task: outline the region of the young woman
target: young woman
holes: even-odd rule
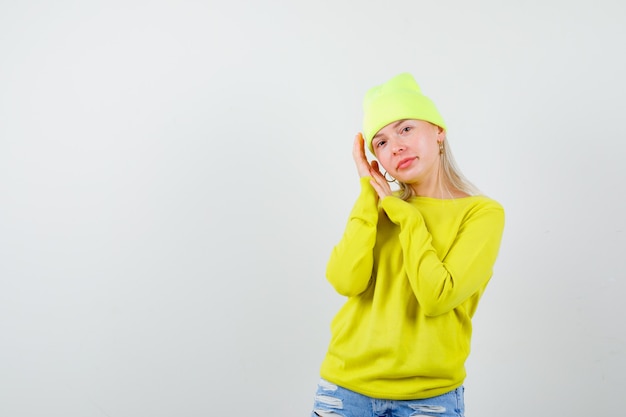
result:
[[[463,383],[466,375],[464,364],[469,354],[473,315],[492,273],[499,248],[504,225],[504,211],[499,203],[477,192],[456,167],[446,141],[446,125],[432,101],[426,97],[410,74],[401,74],[368,91],[365,97],[363,134],[358,134],[354,141],[353,155],[360,178],[361,192],[351,212],[343,237],[333,249],[327,267],[327,279],[347,300],[331,324],[331,341],[323,363],[312,416],[331,417],[386,417],[431,416],[443,417],[464,415]],[[400,189],[393,191],[385,177],[390,176],[399,183]],[[365,152],[366,145],[377,159],[369,163]]]

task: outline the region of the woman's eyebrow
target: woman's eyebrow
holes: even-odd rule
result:
[[[403,119],[397,121],[392,124],[394,129],[407,120],[409,119]],[[372,141],[377,138],[381,136],[384,136],[384,133],[378,132],[372,139]]]

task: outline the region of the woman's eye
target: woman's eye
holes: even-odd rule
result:
[[[380,140],[382,141],[378,141],[376,144],[376,147],[380,147],[384,145],[386,142],[384,140]]]
[[[411,127],[410,126],[406,126],[401,130],[405,133],[410,131],[411,129]]]

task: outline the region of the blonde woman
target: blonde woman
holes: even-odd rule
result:
[[[348,298],[331,323],[331,343],[322,365],[312,416],[331,417],[398,417],[419,416],[456,417],[464,415],[464,396],[465,362],[469,354],[473,315],[490,278],[498,252],[504,225],[504,210],[498,202],[479,193],[464,177],[455,165],[446,140],[446,125],[432,101],[424,95],[411,75],[404,73],[368,91],[365,97],[363,133],[355,137],[353,155],[360,178],[361,192],[350,214],[344,234],[332,251],[327,267],[327,278],[338,293]],[[401,190],[392,191],[388,179],[398,181]],[[376,157],[370,164],[366,156],[365,147]]]

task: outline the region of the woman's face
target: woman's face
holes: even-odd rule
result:
[[[440,148],[439,143],[445,139],[445,131],[441,128],[428,122],[420,120],[399,120],[384,127],[373,137],[372,146],[376,157],[385,170],[397,180],[409,184],[429,184],[436,180],[438,172],[440,157]]]

